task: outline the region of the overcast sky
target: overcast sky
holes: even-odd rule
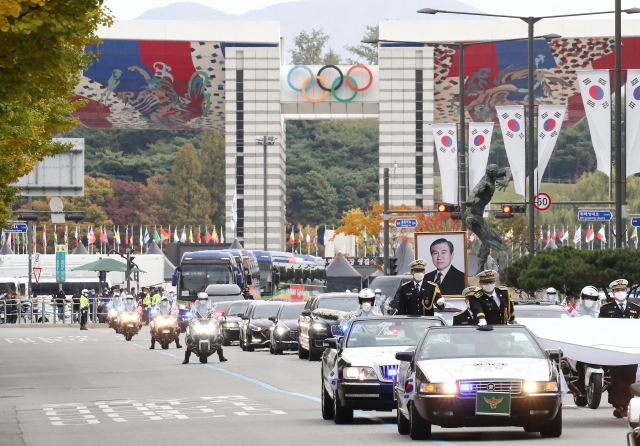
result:
[[[609,10],[614,10],[614,0],[537,0],[533,2],[508,0],[461,0],[472,6],[489,13],[516,15],[550,15]],[[147,10],[180,2],[175,0],[106,0],[106,4],[113,12],[116,18],[122,20],[134,19]],[[304,0],[188,0],[193,2],[198,3],[232,14],[240,14],[253,10],[260,9],[273,4]],[[622,0],[622,8],[640,7],[640,0]],[[402,0],[396,0],[399,8],[402,8]],[[425,0],[425,7],[429,7],[429,0]],[[605,18],[612,16],[601,16]]]

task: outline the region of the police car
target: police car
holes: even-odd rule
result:
[[[344,336],[325,339],[324,344],[328,349],[324,352],[321,371],[322,393],[322,415],[325,420],[333,419],[336,424],[352,423],[354,410],[362,410],[390,411],[396,408],[393,388],[400,362],[395,357],[396,352],[415,346],[427,328],[434,326],[444,326],[444,321],[439,317],[389,316],[357,318],[351,320]]]
[[[397,353],[396,358],[402,362],[395,387],[397,402],[398,430],[400,434],[409,434],[413,440],[430,438],[432,424],[450,428],[470,426],[522,426],[526,432],[538,432],[544,437],[559,437],[562,432],[562,416],[559,361],[562,352],[543,349],[527,327],[516,325],[478,327],[474,326],[430,327],[415,348]]]

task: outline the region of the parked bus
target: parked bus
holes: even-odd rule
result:
[[[324,263],[311,256],[312,260],[302,258],[291,253],[270,251],[253,251],[257,258],[260,271],[260,285],[263,290],[262,299],[268,299],[297,302],[306,300],[312,295],[324,293],[326,289],[326,272]]]
[[[227,249],[220,251],[231,253],[240,269],[241,277],[242,280],[236,284],[242,288],[248,287],[250,292],[254,299],[261,299],[260,270],[256,256],[253,251],[249,251],[242,249]]]

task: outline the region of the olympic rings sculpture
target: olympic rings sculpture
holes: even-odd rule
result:
[[[346,76],[336,65],[326,65],[318,70],[318,74],[314,75],[311,69],[304,65],[296,65],[289,71],[287,80],[290,88],[297,92],[301,92],[309,102],[316,103],[323,101],[331,93],[334,98],[341,102],[349,102],[356,98],[358,92],[362,92],[370,88],[373,80],[373,76],[369,68],[363,65],[354,65],[348,70]],[[364,69],[369,75],[369,81],[367,85],[359,89],[356,80],[349,75],[357,68]],[[301,88],[295,87],[291,81],[291,75],[297,69],[304,69],[309,73],[309,77],[304,81]],[[333,69],[337,71],[339,76],[333,82],[330,87],[328,83],[321,75],[325,69]],[[315,79],[319,88],[324,92],[323,96],[318,99],[313,99],[308,96],[307,92],[312,86]],[[352,96],[346,99],[339,98],[336,94],[336,90],[342,86],[346,79],[346,86],[354,92]]]

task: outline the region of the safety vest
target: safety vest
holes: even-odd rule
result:
[[[154,305],[154,306],[159,304],[161,299],[161,295],[158,293],[156,293],[152,298],[152,305]]]
[[[87,297],[83,295],[80,298],[80,307],[81,309],[86,308],[88,308],[89,304],[89,301]]]
[[[151,306],[151,296],[147,293],[144,298],[143,301],[143,305],[147,306],[147,307]]]

